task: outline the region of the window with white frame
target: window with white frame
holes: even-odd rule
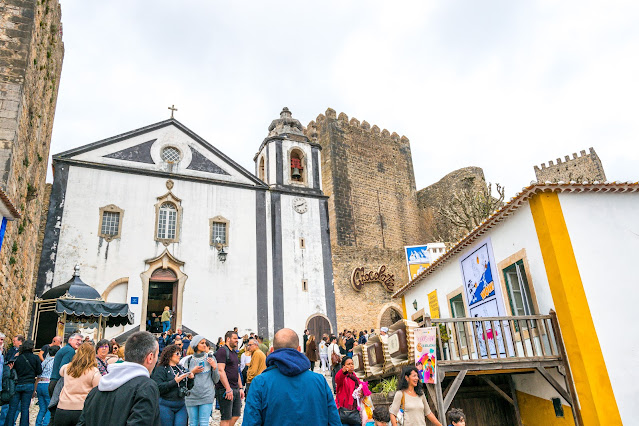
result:
[[[449,299],[451,309],[451,313],[453,318],[465,318],[466,316],[463,299],[461,292],[459,294]],[[460,342],[460,347],[467,347],[467,342],[466,331],[463,323],[455,323],[455,327],[457,328],[457,333],[459,337]]]
[[[102,214],[101,234],[107,236],[115,236],[119,234],[120,222],[120,213],[118,212],[104,211]]]
[[[209,244],[214,247],[218,247],[218,245],[229,246],[229,231],[230,221],[224,217],[220,216],[215,216],[209,220],[210,231]]]
[[[104,239],[108,242],[112,241],[114,239],[120,238],[121,234],[124,210],[121,209],[115,205],[111,204],[100,208],[98,236]]]
[[[177,208],[172,202],[165,202],[159,207],[157,236],[158,239],[176,239],[177,219]]]
[[[212,235],[212,244],[221,244],[226,245],[227,241],[226,240],[226,228],[227,224],[223,222],[212,222],[211,237]]]
[[[513,316],[533,315],[534,311],[529,287],[523,260],[520,260],[503,269],[506,287]]]

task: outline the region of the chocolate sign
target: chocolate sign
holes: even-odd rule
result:
[[[364,267],[355,268],[352,273],[352,285],[355,290],[359,291],[363,288],[364,284],[375,282],[379,282],[387,291],[392,293],[394,288],[394,274],[388,274],[386,271],[386,264],[379,267],[378,271],[366,271]]]

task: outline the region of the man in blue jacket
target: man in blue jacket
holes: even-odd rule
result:
[[[310,362],[306,356],[300,352],[299,337],[293,330],[285,328],[278,331],[275,335],[273,343],[274,352],[269,355],[266,360],[267,369],[252,380],[251,389],[246,403],[243,420],[243,425],[248,426],[260,425],[295,426],[303,425],[308,426],[342,426],[331,389],[323,376],[310,371]]]

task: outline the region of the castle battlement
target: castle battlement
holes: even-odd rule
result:
[[[557,157],[555,162],[551,159],[547,164],[543,163],[539,166],[535,165],[534,168],[537,181],[542,182],[548,181],[552,182],[565,181],[563,182],[578,181],[606,181],[604,170],[600,160],[594,149],[590,146],[588,154],[585,150],[581,150],[579,154],[573,153],[571,158],[567,155],[562,159]]]
[[[377,136],[391,140],[395,142],[400,142],[404,144],[409,144],[409,139],[405,136],[400,136],[395,132],[391,132],[386,129],[380,129],[380,127],[374,124],[372,125],[365,120],[360,122],[357,118],[353,117],[349,119],[348,115],[344,112],[340,112],[339,115],[332,108],[328,108],[324,114],[319,114],[315,120],[310,122],[304,130],[305,135],[313,140],[318,135],[317,127],[327,120],[337,120],[341,126],[346,126],[359,129]]]

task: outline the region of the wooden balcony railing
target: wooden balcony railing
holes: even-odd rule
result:
[[[456,370],[455,365],[466,364],[465,369],[485,369],[494,366],[506,369],[508,365],[519,368],[526,367],[526,363],[532,368],[539,366],[543,363],[547,366],[556,366],[562,364],[565,357],[561,335],[555,314],[552,312],[548,315],[537,315],[502,317],[463,318],[447,319],[430,319],[431,324],[438,327],[438,366],[444,370]]]

